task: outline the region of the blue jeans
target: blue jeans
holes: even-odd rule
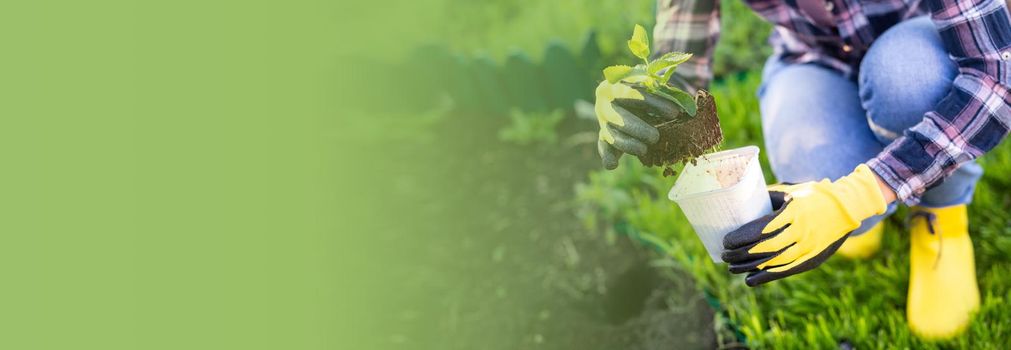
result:
[[[763,73],[763,82],[758,92],[767,156],[778,181],[796,183],[828,178],[834,180],[852,172],[856,166],[874,157],[893,140],[920,121],[947,94],[957,73],[957,66],[951,61],[933,24],[926,16],[902,22],[890,29],[874,42],[861,63],[856,83],[829,69],[814,64],[786,64],[774,56],[767,63]],[[982,170],[978,163],[966,163],[943,181],[924,192],[920,206],[943,207],[969,203]],[[895,210],[893,203],[885,214],[865,220],[853,234],[861,234]]]

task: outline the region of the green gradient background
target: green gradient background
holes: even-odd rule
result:
[[[0,177],[0,271],[0,349],[380,349],[398,331],[385,315],[396,315],[394,308],[423,300],[435,291],[402,283],[402,267],[426,263],[413,258],[411,246],[425,238],[412,236],[405,221],[391,221],[380,210],[409,210],[386,185],[391,165],[412,160],[388,156],[388,163],[370,162],[371,157],[387,153],[381,131],[354,101],[380,87],[361,82],[361,70],[342,58],[353,53],[380,59],[400,55],[409,43],[435,37],[438,20],[429,2],[406,1],[378,2],[340,0],[267,2],[226,1],[122,2],[39,1],[6,3],[0,7],[0,29],[4,50],[0,63],[0,153],[4,164]]]

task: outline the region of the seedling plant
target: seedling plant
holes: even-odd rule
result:
[[[617,65],[606,67],[603,71],[605,79],[612,84],[623,83],[642,88],[648,93],[669,101],[676,107],[670,109],[671,116],[658,117],[640,113],[643,120],[657,128],[660,134],[659,141],[648,149],[647,154],[638,158],[645,166],[664,166],[664,174],[668,176],[673,175],[673,168],[676,164],[691,160],[711,151],[722,142],[723,136],[713,98],[707,91],[700,90],[694,95],[668,83],[675,73],[677,66],[687,61],[693,56],[689,53],[677,52],[666,53],[653,60],[649,60],[650,52],[649,40],[645,30],[641,25],[636,25],[631,38],[627,42],[631,54],[643,61],[635,66]]]

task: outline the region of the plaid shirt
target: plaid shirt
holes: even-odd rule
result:
[[[950,56],[960,69],[951,90],[921,122],[907,130],[867,164],[893,189],[900,200],[910,205],[916,204],[925,190],[938,183],[961,164],[973,160],[996,146],[1005,138],[1011,126],[1011,30],[1006,4],[1000,0],[923,0]],[[926,13],[918,0],[825,0],[837,28],[824,28],[798,10],[796,0],[744,0],[747,4],[761,16],[776,26],[770,40],[779,59],[791,63],[816,63],[835,70],[852,80],[864,54],[875,39],[896,23]],[[719,6],[717,0],[659,0],[657,24],[654,30],[655,52],[683,51],[695,54],[692,60],[679,67],[676,82],[690,90],[707,87],[712,77],[710,66],[714,48],[719,35]]]

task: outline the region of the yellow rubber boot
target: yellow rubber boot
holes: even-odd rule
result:
[[[850,236],[837,251],[836,254],[851,259],[865,259],[874,255],[880,248],[883,234],[884,222],[880,222],[859,236]]]
[[[965,204],[942,208],[913,208],[911,219],[911,260],[907,310],[908,323],[913,333],[922,338],[930,340],[946,339],[956,336],[965,330],[970,323],[973,312],[977,310],[980,300],[975,271],[973,248],[968,232],[967,212]]]

